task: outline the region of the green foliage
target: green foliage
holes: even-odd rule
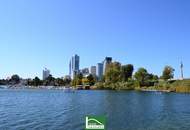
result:
[[[185,93],[186,92],[190,92],[190,80],[178,80],[172,83],[172,87],[175,88],[176,93],[177,92],[181,92]]]
[[[159,83],[156,84],[153,88],[153,89],[160,90],[168,90],[174,92],[181,92],[185,93],[186,92],[190,92],[190,80],[169,80],[171,81],[160,80]]]
[[[136,79],[140,86],[154,86],[154,84],[158,82],[158,76],[157,75],[149,74],[147,70],[144,68],[139,68],[138,70],[134,75],[135,79]]]
[[[42,81],[37,77],[36,76],[33,80],[33,84],[34,86],[38,86],[42,85]]]
[[[105,89],[105,83],[103,82],[98,82],[94,85],[97,86],[97,89]]]
[[[80,72],[79,74],[77,74],[74,78],[71,83],[72,86],[82,85],[82,82],[83,76]]]
[[[94,76],[92,75],[91,74],[86,77],[82,77],[84,76],[80,73],[81,74],[76,75],[74,79],[72,80],[71,84],[72,86],[83,85],[90,85],[91,86],[95,84],[95,80],[96,81]]]
[[[128,81],[129,78],[131,78],[134,70],[134,68],[132,64],[129,64],[121,66],[121,80],[124,81]]]
[[[57,85],[55,83],[55,78],[51,75],[50,75],[43,81],[43,85],[48,86],[48,85],[53,86]]]
[[[107,67],[105,75],[105,82],[111,82],[115,83],[120,81],[121,69],[121,64],[118,62],[114,62],[110,64],[107,66]]]
[[[170,66],[165,66],[163,71],[162,74],[161,78],[165,80],[165,81],[169,79],[172,79],[174,76],[174,72],[175,70]]]
[[[41,80],[37,77],[36,77],[33,79],[28,79],[27,85],[34,86],[42,86],[40,85],[47,86],[63,86],[70,85],[71,79],[65,78],[66,79],[58,78],[54,78],[51,74],[49,77],[44,80]]]
[[[145,83],[146,78],[147,80],[148,74],[148,73],[146,69],[144,68],[139,68],[138,70],[134,75],[135,78],[138,82],[139,80],[140,85],[144,85]]]
[[[177,91],[175,92],[188,93],[190,92],[190,86],[177,86],[175,90]]]
[[[71,79],[69,78],[64,78],[63,81],[63,85],[62,83],[63,86],[70,85],[71,81]]]
[[[55,78],[55,83],[53,83],[57,86],[64,86],[66,84],[64,80],[61,78],[57,78],[56,80]]]
[[[158,76],[151,74],[148,73],[146,69],[142,68],[138,68],[140,69],[135,73],[134,78],[135,76],[135,80],[132,79],[132,76],[134,68],[133,65],[130,64],[122,66],[121,65],[119,62],[113,62],[107,66],[107,70],[105,74],[105,82],[99,83],[96,84],[98,88],[103,89],[108,89],[121,90],[119,89],[125,90],[129,90],[139,88],[142,86],[154,86],[154,84],[158,82]]]
[[[87,76],[87,80],[88,80],[90,86],[95,84],[95,79],[93,75],[91,74]]]
[[[6,85],[10,82],[9,81],[4,79],[0,79],[0,85]]]
[[[11,80],[12,83],[14,84],[18,84],[20,81],[20,77],[16,74],[14,75],[12,75]]]

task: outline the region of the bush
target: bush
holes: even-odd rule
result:
[[[190,86],[179,86],[177,87],[176,87],[175,91],[176,89],[176,92],[189,93],[190,91]]]
[[[114,83],[110,82],[101,83],[103,82],[96,83],[97,88],[100,89],[104,89],[119,90],[134,90],[135,88],[135,86],[139,86],[139,84],[135,85],[137,84],[134,84],[138,82],[131,80],[127,81],[129,82],[118,82]]]

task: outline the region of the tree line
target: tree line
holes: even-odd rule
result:
[[[50,75],[44,80],[42,80],[38,77],[37,76],[33,79],[27,79],[23,80],[23,79],[18,76],[20,75],[15,74],[13,75],[12,75],[10,79],[6,79],[6,80],[4,79],[0,80],[0,85],[16,85],[21,83],[22,85],[31,86],[65,86],[70,85],[71,81],[71,79],[69,78],[55,78],[51,75]]]
[[[106,66],[105,75],[103,75],[103,78],[99,81],[97,77],[91,74],[85,77],[80,73],[75,76],[73,80],[69,78],[55,78],[51,75],[50,75],[44,80],[40,80],[37,76],[33,79],[26,79],[24,85],[34,86],[76,86],[80,85],[87,86],[96,86],[100,89],[132,89],[140,87],[145,87],[154,86],[159,83],[160,78],[164,81],[168,81],[168,80],[173,78],[174,76],[174,72],[175,70],[170,66],[165,66],[163,70],[162,74],[160,77],[154,74],[150,73],[144,68],[139,68],[134,74],[134,66],[131,64],[121,65],[121,63],[119,62],[112,62]],[[0,84],[9,84],[11,85],[20,83],[21,79],[17,74],[14,74],[10,79],[4,80],[0,80]]]
[[[104,74],[102,79],[99,81],[97,77],[92,75],[86,76],[88,77],[83,77],[83,75],[81,73],[75,76],[75,78],[71,81],[72,86],[85,85],[90,85],[90,86],[94,85],[98,87],[100,89],[133,89],[139,87],[146,87],[153,86],[159,83],[159,80],[168,81],[168,80],[173,78],[174,76],[174,72],[175,70],[170,66],[165,66],[163,70],[162,74],[160,77],[157,75],[150,73],[144,68],[139,68],[134,74],[134,66],[131,64],[121,65],[121,63],[119,62],[112,62],[106,66],[105,74]]]

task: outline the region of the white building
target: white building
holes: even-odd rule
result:
[[[96,66],[91,66],[90,70],[90,74],[93,74],[91,75],[96,76]]]
[[[69,64],[69,74],[72,79],[73,79],[75,75],[79,73],[79,70],[80,58],[79,56],[75,54],[73,57],[72,55],[72,57]]]
[[[43,71],[43,75],[42,79],[44,80],[49,77],[50,73],[50,69],[49,71],[46,67]]]
[[[101,80],[103,76],[103,63],[98,63],[96,69],[96,73],[98,80]]]

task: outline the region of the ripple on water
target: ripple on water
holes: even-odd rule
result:
[[[25,90],[13,91],[8,90],[4,91],[1,91],[0,106],[0,130],[43,130],[83,130],[85,123],[85,116],[90,114],[91,115],[106,115],[107,119],[107,129],[110,130],[168,130],[172,129],[173,130],[189,130],[190,126],[190,110],[189,95],[171,94],[164,94],[160,95],[152,93],[144,93],[132,91],[128,92],[124,91],[78,91],[74,93],[63,93],[62,91],[38,90]]]

